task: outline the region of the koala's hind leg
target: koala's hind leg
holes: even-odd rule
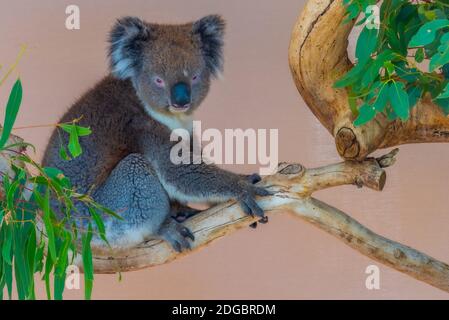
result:
[[[120,220],[112,217],[107,217],[106,228],[106,235],[112,247],[130,247],[152,238],[158,238],[166,240],[178,251],[189,247],[186,237],[191,237],[191,233],[184,227],[176,222],[167,224],[168,219],[173,220],[170,215],[171,211],[169,198],[150,164],[142,154],[130,154],[119,162],[106,180],[93,194],[94,200],[119,214],[124,219]]]

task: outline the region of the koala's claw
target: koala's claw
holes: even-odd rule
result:
[[[193,242],[195,239],[195,237],[193,233],[186,227],[182,227],[180,231],[180,232],[183,237],[191,239]]]
[[[258,187],[247,182],[244,182],[242,192],[238,198],[241,207],[244,212],[249,215],[253,216],[264,217],[263,209],[259,206],[255,200],[255,196],[267,196],[271,194],[269,191],[262,187]]]
[[[264,215],[263,209],[257,204],[253,197],[249,196],[246,196],[240,200],[240,205],[243,211],[247,214],[253,216],[258,216],[263,217]]]
[[[248,226],[251,227],[249,228],[256,229],[258,225],[258,223],[264,224],[267,224],[269,222],[268,217],[269,216],[265,216],[263,217],[259,220],[256,222],[254,222]]]
[[[262,224],[267,224],[269,221],[268,216],[265,216],[258,221],[258,222]]]
[[[183,252],[185,250],[191,250],[191,245],[187,239],[194,241],[195,238],[192,232],[186,227],[181,224],[170,218],[167,224],[161,229],[160,234],[161,238],[169,243],[173,248],[173,249],[179,253]]]
[[[264,214],[263,209],[259,206],[255,200],[255,196],[266,196],[274,194],[263,187],[254,186],[255,183],[261,181],[261,176],[257,174],[253,174],[245,177],[246,185],[244,189],[243,195],[239,197],[239,203],[243,211],[248,215],[262,217],[258,222],[264,224],[268,222],[268,218]],[[255,222],[251,224],[248,226],[256,230],[258,224],[259,223]]]

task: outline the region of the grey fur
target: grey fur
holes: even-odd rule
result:
[[[137,71],[141,69],[143,49],[143,44],[150,39],[149,29],[141,19],[134,17],[124,17],[126,18],[119,19],[111,32],[109,41],[111,44],[109,53],[111,70],[115,76],[122,79],[131,78]]]
[[[147,90],[142,79],[151,78],[153,70],[172,70],[167,76],[174,84],[186,71],[173,68],[180,62],[175,57],[159,59],[148,64],[147,56],[158,57],[153,48],[159,48],[164,52],[170,52],[171,42],[166,39],[167,34],[177,40],[176,49],[183,51],[184,63],[188,68],[192,64],[200,67],[211,63],[198,61],[197,46],[190,47],[191,42],[187,38],[186,47],[179,47],[183,36],[189,37],[194,24],[175,26],[152,26],[159,35],[159,40],[151,40],[148,31],[149,25],[136,18],[128,18],[117,23],[111,35],[111,55],[121,52],[112,58],[111,68],[114,75],[107,76],[73,105],[59,121],[66,122],[81,117],[80,125],[91,127],[92,134],[80,140],[83,150],[82,156],[68,161],[59,158],[59,145],[68,143],[68,134],[54,132],[47,147],[43,161],[43,165],[60,168],[80,193],[90,193],[96,201],[116,211],[123,217],[124,221],[107,218],[107,236],[114,246],[133,246],[148,238],[158,238],[168,241],[178,252],[191,247],[187,239],[193,239],[191,232],[170,217],[172,213],[187,202],[218,202],[236,198],[248,214],[263,216],[263,212],[254,199],[256,195],[268,195],[267,190],[255,186],[246,177],[223,170],[214,165],[200,164],[173,164],[170,160],[170,150],[176,142],[170,141],[171,128],[151,116],[152,112],[164,112],[165,116],[174,117],[163,104],[156,107],[150,101],[162,101],[163,91],[142,91]],[[198,98],[192,97],[192,111],[201,102],[209,89],[210,73],[203,72],[198,88]],[[212,22],[207,19],[200,23],[202,33],[212,34],[216,31]],[[124,59],[131,69],[117,70],[117,67]],[[82,215],[89,215],[81,206],[79,210]],[[135,48],[132,55],[124,48]],[[211,58],[217,61],[222,58],[219,54]],[[137,36],[143,32],[147,34]]]
[[[194,33],[199,35],[203,44],[202,47],[202,51],[205,57],[206,63],[212,74],[216,75],[223,71],[223,39],[225,27],[225,22],[219,15],[211,15],[201,19],[195,23],[193,27]]]

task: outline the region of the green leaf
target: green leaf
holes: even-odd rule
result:
[[[365,66],[366,64],[359,63],[344,75],[337,81],[335,82],[334,87],[337,88],[341,88],[349,86],[354,83],[358,81],[359,77],[363,75],[363,71],[365,70]]]
[[[68,148],[72,156],[75,158],[81,155],[82,151],[81,147],[79,143],[79,137],[88,135],[92,132],[89,128],[83,127],[78,126],[74,124],[61,124],[59,125],[65,132],[69,133],[69,141]]]
[[[431,21],[431,20],[435,20],[437,17],[436,12],[434,11],[426,11],[424,14],[427,19]]]
[[[2,245],[2,255],[3,259],[7,264],[12,265],[12,257],[11,253],[12,249],[13,229],[11,224],[7,225],[5,223],[2,228],[4,232],[4,237]]]
[[[347,23],[352,20],[356,18],[360,13],[362,9],[358,3],[356,2],[352,2],[351,4],[347,6],[347,16],[343,22],[343,23]]]
[[[409,115],[409,98],[407,93],[402,82],[393,82],[389,87],[389,100],[392,107],[395,113],[404,121],[408,119]]]
[[[73,127],[71,131],[70,131],[68,148],[72,156],[75,158],[81,155],[82,151],[81,147],[79,143],[79,137],[77,132],[76,127]]]
[[[36,229],[34,226],[30,228],[30,232],[26,245],[26,258],[28,269],[28,274],[29,274],[31,278],[29,282],[29,284],[27,296],[30,297],[34,297],[34,279],[32,278],[35,270],[35,259],[37,248]]]
[[[34,266],[35,264],[35,268],[34,272],[38,272],[41,273],[43,269],[44,265],[44,258],[45,242],[43,241],[41,241],[36,251],[35,257],[35,261]],[[41,231],[40,238],[41,240],[43,236],[42,232]]]
[[[92,206],[115,218],[119,220],[123,220],[123,218],[115,212],[112,210],[100,204],[96,203],[92,203]]]
[[[433,100],[442,110],[445,114],[446,116],[449,115],[449,98],[445,98],[447,99],[435,99]]]
[[[398,76],[402,79],[409,83],[415,82],[418,80],[421,73],[418,69],[414,68],[409,68],[407,63],[401,62],[397,62],[395,65],[395,71]]]
[[[370,121],[375,117],[376,113],[374,107],[367,104],[365,104],[361,106],[359,110],[359,116],[355,119],[354,124],[356,126],[360,126]]]
[[[407,91],[407,93],[409,97],[409,108],[411,108],[415,106],[420,98],[421,98],[423,91],[423,89],[417,86],[411,86]]]
[[[409,44],[409,47],[425,46],[431,43],[435,40],[437,31],[441,29],[449,26],[449,19],[439,19],[437,20],[431,21],[421,26],[417,33],[413,36]]]
[[[6,284],[7,288],[8,296],[11,301],[12,296],[13,278],[12,270],[12,266],[6,263],[3,263],[4,273],[4,280]]]
[[[449,32],[442,37],[441,41],[441,45],[439,46],[437,51],[433,56],[430,61],[429,66],[429,71],[431,72],[436,69],[436,68],[444,65],[449,62]]]
[[[76,130],[78,135],[79,136],[86,136],[91,134],[92,132],[90,128],[86,127],[79,126],[74,124],[60,124],[59,126],[65,131],[70,134],[72,130]]]
[[[70,244],[72,240],[71,235],[69,232],[64,231],[64,242],[59,241],[60,245],[58,255],[58,259],[55,265],[54,280],[54,300],[63,300],[63,294],[65,287],[66,274],[66,270],[68,265],[68,252]]]
[[[383,112],[387,103],[388,103],[389,95],[389,86],[388,84],[384,84],[379,90],[376,100],[373,105],[374,109],[378,112]]]
[[[50,181],[55,183],[59,186],[67,188],[70,188],[71,186],[70,180],[67,178],[61,170],[53,167],[47,167],[43,168],[44,173],[52,180]],[[51,185],[55,186],[55,184]]]
[[[390,61],[386,61],[385,63],[384,61],[384,66],[390,76],[394,73],[395,69],[395,68],[394,64]]]
[[[449,63],[445,63],[447,64],[443,65],[442,70],[443,74],[445,79],[449,79]]]
[[[47,189],[45,195],[45,197],[43,201],[43,219],[48,240],[48,248],[53,261],[56,261],[57,259],[54,230],[51,218],[50,200],[50,196],[49,189]]]
[[[92,290],[94,277],[93,266],[91,246],[92,234],[92,226],[89,222],[88,230],[87,233],[82,235],[82,256],[84,272],[85,292],[85,299],[90,301]]]
[[[370,63],[368,68],[365,72],[362,79],[361,84],[362,87],[366,87],[370,85],[379,75],[381,69],[386,61],[391,60],[397,55],[391,50],[387,50],[378,55],[376,59]]]
[[[97,213],[95,209],[91,207],[88,208],[88,209],[98,229],[101,239],[107,243],[105,227],[101,216]]]
[[[16,287],[19,300],[24,300],[28,298],[30,288],[30,284],[31,276],[27,267],[26,256],[26,240],[28,231],[27,224],[14,223],[14,262],[13,264],[16,283]]]
[[[86,127],[76,126],[78,136],[87,136],[91,134],[92,132],[90,128]]]
[[[389,27],[386,31],[386,35],[391,48],[395,51],[400,52],[402,55],[406,49],[406,47],[403,47],[403,45],[398,36],[397,30],[390,28]]]
[[[360,34],[357,42],[355,55],[357,56],[358,62],[363,64],[368,61],[372,54],[376,48],[378,32],[378,30],[374,28],[372,29],[365,27]]]
[[[424,59],[425,58],[424,47],[423,49],[422,47],[418,49],[415,54],[415,58],[416,62],[421,63]]]
[[[449,82],[443,90],[441,94],[436,97],[436,99],[445,99],[449,98]]]
[[[17,193],[19,186],[19,181],[15,180],[6,190],[6,205],[7,209],[12,213],[10,214],[14,213],[14,212],[16,208],[15,201],[17,198]]]
[[[61,158],[62,159],[66,161],[72,160],[71,159],[68,154],[65,146],[61,145],[60,147],[59,154]]]
[[[8,140],[15,122],[17,114],[19,110],[22,100],[22,84],[19,78],[15,83],[12,89],[7,103],[4,123],[2,132],[0,140],[0,149],[4,149],[3,148]]]
[[[417,7],[407,2],[401,9],[396,19],[398,23],[397,29],[401,42],[402,47],[407,48],[410,41],[412,37],[416,34],[422,23],[419,17]],[[402,54],[406,55],[406,52]]]
[[[60,275],[65,274],[68,258],[68,252],[70,244],[72,240],[71,234],[68,232],[64,231],[64,240],[59,248],[58,259],[55,265],[55,273],[60,274]]]
[[[51,300],[51,296],[50,277],[51,271],[53,267],[53,261],[50,254],[49,256],[48,253],[46,257],[45,268],[45,272],[43,278],[45,282],[45,285],[47,297],[48,300]]]

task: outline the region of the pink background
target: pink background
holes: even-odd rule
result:
[[[308,167],[322,165],[339,161],[332,138],[306,107],[291,79],[287,58],[290,32],[298,14],[305,2],[300,0],[229,0],[225,1],[197,0],[188,1],[174,0],[97,0],[93,1],[17,0],[0,4],[0,62],[6,65],[13,62],[22,43],[28,44],[29,49],[18,70],[24,85],[24,102],[16,126],[25,126],[55,123],[72,102],[107,72],[106,49],[106,35],[115,19],[124,15],[137,15],[149,21],[173,23],[189,21],[211,13],[221,13],[228,22],[225,53],[226,60],[224,79],[214,83],[210,94],[196,116],[203,121],[203,127],[218,128],[279,128],[279,160],[301,163]],[[254,230],[243,230],[216,242],[207,248],[164,266],[124,274],[121,283],[116,275],[96,275],[93,297],[97,299],[116,298],[157,299],[230,299],[397,298],[402,299],[425,298],[449,298],[446,293],[378,264],[381,271],[380,290],[365,289],[365,268],[374,262],[352,250],[330,236],[303,221],[281,214],[272,217],[269,224]],[[387,184],[383,193],[347,186],[320,192],[317,197],[345,211],[378,233],[416,248],[444,261],[449,262],[449,211],[447,207],[449,180],[448,161],[449,149],[446,144],[402,146],[396,165],[388,171]],[[38,147],[38,160],[51,131],[50,127],[14,131]],[[70,4],[78,4],[81,10],[81,31],[68,31],[65,27],[65,7]],[[12,82],[8,81],[0,90],[0,101],[5,102]],[[83,298],[83,290],[66,290],[65,298]],[[241,172],[255,171],[257,166],[235,166],[230,169]],[[39,298],[45,298],[43,287],[39,282],[38,292]]]

